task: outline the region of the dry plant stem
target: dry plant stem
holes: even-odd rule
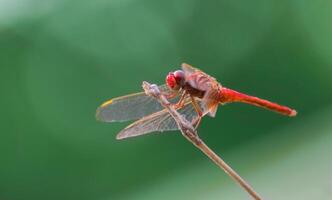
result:
[[[143,89],[144,89],[146,94],[155,98],[162,106],[166,108],[171,115],[175,120],[183,136],[192,143],[211,159],[212,161],[222,169],[234,180],[244,189],[256,200],[262,200],[258,193],[256,193],[250,185],[243,179],[224,161],[207,146],[198,136],[196,131],[190,122],[186,120],[183,116],[177,112],[173,105],[169,102],[165,96],[161,94],[158,87],[154,84],[150,84],[144,81],[142,85]]]

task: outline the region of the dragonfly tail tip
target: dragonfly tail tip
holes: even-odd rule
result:
[[[297,111],[296,110],[292,110],[289,116],[294,117],[297,115]]]

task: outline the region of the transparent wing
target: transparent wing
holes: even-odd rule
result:
[[[133,137],[146,134],[153,132],[161,132],[165,131],[178,130],[178,127],[175,121],[171,115],[170,115],[166,109],[165,109],[155,113],[154,113],[139,120],[133,123],[124,129],[117,135],[117,139],[124,139],[129,137]],[[187,99],[185,104],[182,108],[178,110],[179,113],[185,117],[188,121],[192,121],[194,119],[198,116],[190,100],[191,99]]]
[[[123,121],[138,119],[164,109],[154,98],[148,96],[143,92],[139,92],[141,93],[136,93],[112,99],[104,103],[97,109],[96,113],[96,117],[98,120],[106,122]],[[162,92],[168,95],[174,94],[175,92],[168,89],[167,85],[162,85],[158,87]],[[175,97],[171,102],[177,101]]]

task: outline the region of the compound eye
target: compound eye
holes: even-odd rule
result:
[[[182,70],[178,70],[174,72],[174,76],[176,81],[178,85],[182,85],[183,82],[185,77],[184,72]]]
[[[176,89],[178,86],[175,76],[176,75],[172,72],[171,72],[167,75],[166,79],[166,83],[168,87],[172,89]]]

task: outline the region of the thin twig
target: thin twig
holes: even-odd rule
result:
[[[211,159],[212,161],[222,169],[234,180],[244,189],[256,200],[262,200],[258,193],[254,191],[254,189],[243,179],[222,159],[215,153],[200,139],[191,123],[187,120],[182,115],[178,113],[174,107],[160,91],[157,85],[148,83],[144,81],[142,85],[143,89],[144,89],[146,94],[155,98],[161,105],[167,109],[170,114],[175,120],[183,136],[192,143]]]

